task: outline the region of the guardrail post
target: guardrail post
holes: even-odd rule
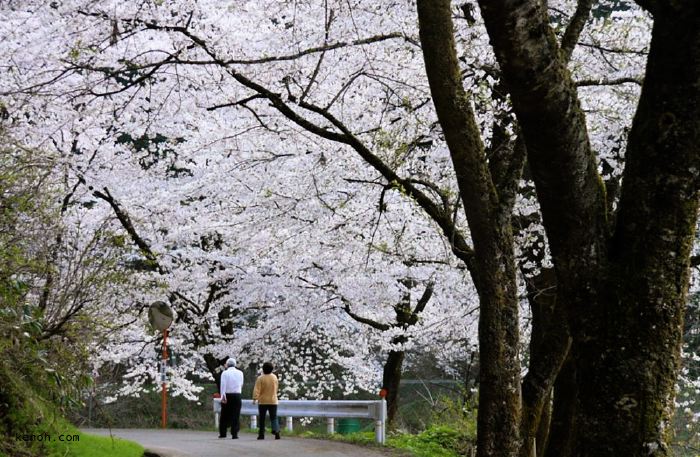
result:
[[[252,429],[256,429],[257,427],[257,415],[251,415],[250,418],[250,428]]]
[[[286,417],[286,431],[291,432],[293,431],[293,417]]]
[[[212,399],[213,403],[214,419],[215,424],[215,428],[218,429],[219,425],[219,414],[221,410],[221,407],[220,398],[214,398]]]
[[[376,442],[381,444],[385,444],[386,438],[386,427],[387,407],[386,402],[383,398],[379,407],[378,416],[375,423],[375,436]]]
[[[334,432],[334,418],[330,417],[328,418],[327,419],[327,433],[329,434],[333,434]]]

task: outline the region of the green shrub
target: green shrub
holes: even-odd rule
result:
[[[431,427],[419,434],[402,433],[392,432],[387,440],[386,445],[391,448],[404,451],[415,457],[457,457],[471,454],[474,445],[472,437],[460,431],[445,425]],[[338,434],[328,435],[324,433],[307,430],[305,431],[295,431],[295,435],[300,437],[307,438],[330,439],[360,445],[373,447],[377,445],[373,431],[356,432],[345,435]]]
[[[431,426],[423,432],[415,435],[411,434],[396,434],[389,437],[387,444],[391,447],[408,450],[418,457],[456,457],[462,455],[468,455],[473,445],[473,438],[462,431],[450,427],[446,425]]]

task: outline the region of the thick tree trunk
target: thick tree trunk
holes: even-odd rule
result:
[[[523,381],[523,403],[521,429],[522,445],[520,451],[520,457],[536,457],[545,447],[548,427],[542,425],[543,416],[548,426],[552,387],[562,364],[568,354],[571,340],[569,335],[564,308],[557,300],[556,281],[553,269],[542,269],[537,276],[527,279],[528,299],[532,312],[532,329],[530,345],[530,357],[529,370]]]
[[[557,275],[558,303],[565,303],[572,337],[572,367],[567,366],[557,383],[549,455],[558,447],[561,455],[586,457],[667,455],[666,433],[673,404],[673,387],[678,366],[683,310],[688,282],[688,260],[693,239],[698,206],[700,107],[700,8],[696,0],[638,0],[654,14],[655,23],[645,82],[628,144],[622,192],[614,235],[611,240],[610,208],[591,148],[577,93],[549,23],[545,3],[537,0],[478,0],[523,135]],[[449,1],[418,1],[421,40],[433,101],[450,150],[475,248],[473,277],[481,300],[480,336],[481,362],[478,438],[479,455],[516,455],[519,417],[512,382],[517,377],[510,362],[513,353],[512,311],[510,305],[510,234],[494,230],[493,222],[505,222],[481,159],[481,147],[468,100],[462,89],[455,54]],[[542,384],[525,382],[523,432],[529,441],[542,393]],[[560,398],[576,394],[573,411],[565,411]]]
[[[383,369],[383,375],[382,388],[386,389],[387,413],[387,419],[389,427],[393,424],[398,408],[399,391],[402,374],[402,366],[404,358],[404,351],[395,351],[391,350]]]
[[[575,369],[572,357],[570,353],[559,371],[554,387],[553,396],[552,415],[549,430],[549,434],[545,449],[543,449],[545,457],[571,457],[573,450],[573,434],[575,430],[575,407],[577,395]]]
[[[606,255],[608,227],[605,193],[588,139],[585,117],[580,107],[576,90],[549,22],[545,3],[535,0],[514,1],[508,0],[479,0],[487,30],[512,100],[515,113],[525,141],[529,166],[534,180],[556,272],[557,302],[563,315],[558,319],[579,326],[587,317],[584,311],[596,302],[601,266]],[[529,456],[541,405],[546,393],[544,384],[525,379],[523,390],[524,411],[523,424],[524,444],[521,455]],[[571,318],[571,310],[582,310],[576,320]],[[555,349],[558,345],[544,344],[545,351]],[[554,427],[562,410],[555,411]],[[556,442],[562,435],[551,437]],[[543,363],[533,358],[532,363]]]
[[[216,392],[219,392],[222,368],[223,363],[211,354],[207,353],[203,355],[208,370],[212,376],[215,382],[216,386]]]
[[[610,248],[610,259],[607,276],[602,279],[601,300],[584,311],[593,317],[575,335],[574,349],[579,395],[577,406],[575,456],[669,456],[668,441],[670,421],[673,410],[674,386],[679,364],[684,311],[689,277],[689,258],[693,241],[698,208],[698,185],[700,169],[700,15],[696,2],[675,2],[670,5],[649,1],[655,17],[645,81],[629,139],[617,227]]]
[[[513,101],[513,106],[524,135],[557,275],[558,296],[568,305],[577,393],[573,455],[593,457],[666,455],[666,429],[671,411],[681,332],[682,310],[688,282],[688,260],[697,215],[698,159],[699,78],[698,3],[690,0],[671,2],[645,0],[655,19],[649,63],[638,110],[630,136],[616,232],[612,242],[608,242],[609,224],[605,195],[588,142],[584,117],[579,107],[575,88],[558,52],[542,1],[480,0],[482,14]]]
[[[480,298],[479,341],[480,348],[479,405],[477,424],[477,453],[479,457],[494,456],[513,457],[518,455],[521,398],[518,350],[519,340],[517,294],[511,223],[511,206],[500,200],[490,174],[479,132],[469,100],[463,88],[455,48],[450,0],[418,0],[418,8],[420,34],[427,74],[436,111],[449,148],[474,246],[474,264],[470,271]]]
[[[574,351],[577,366],[579,399],[575,417],[562,410],[563,402],[556,401],[549,455],[584,455],[589,456],[622,455],[665,455],[664,424],[668,423],[680,335],[680,318],[687,281],[687,262],[697,208],[697,135],[698,65],[697,10],[687,5],[685,21],[671,21],[668,14],[657,7],[655,28],[647,80],[631,137],[617,234],[611,244],[610,261],[594,262],[602,250],[590,249],[590,270],[572,255],[579,246],[596,246],[590,243],[572,243],[557,236],[552,237],[558,273],[569,297],[576,306],[572,307],[572,322],[576,339]],[[555,207],[543,203],[548,233],[560,233],[567,224],[547,216]],[[556,184],[556,178],[541,172],[535,178],[545,182],[539,190]],[[540,192],[542,199],[560,200],[561,192]],[[572,448],[569,438],[575,423],[576,440]],[[580,297],[591,298],[585,307]],[[591,232],[593,241],[600,231]],[[533,110],[528,109],[522,115],[531,115]],[[557,394],[567,392],[556,387]],[[598,276],[597,284],[589,279]]]
[[[551,390],[546,400],[541,414],[540,421],[536,436],[536,457],[543,457],[545,453],[549,439],[549,433],[551,424],[552,412],[552,405],[553,395]]]

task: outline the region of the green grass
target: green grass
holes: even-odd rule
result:
[[[81,432],[69,426],[62,434],[71,436],[77,435],[79,439],[71,442],[62,442],[57,439],[53,439],[47,447],[49,452],[48,457],[142,457],[144,453],[144,448],[136,443],[117,438],[90,435]]]

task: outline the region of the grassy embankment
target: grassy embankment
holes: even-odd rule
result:
[[[59,408],[39,395],[32,382],[35,378],[31,378],[32,367],[13,367],[15,361],[5,358],[0,366],[0,438],[0,457],[143,457],[144,449],[140,445],[124,440],[93,436],[81,432],[61,416]]]

